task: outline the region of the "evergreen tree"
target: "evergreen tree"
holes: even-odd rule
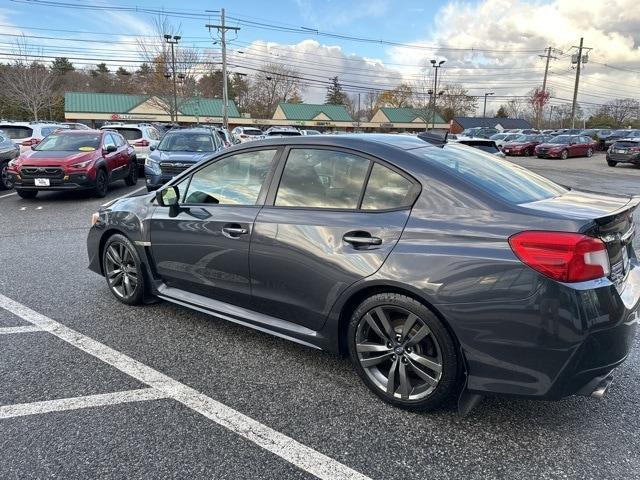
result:
[[[347,96],[344,92],[340,83],[337,76],[332,79],[332,83],[327,88],[327,92],[325,100],[325,104],[338,105],[342,105],[346,104],[347,100]]]

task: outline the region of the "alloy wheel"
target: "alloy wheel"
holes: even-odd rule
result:
[[[10,177],[8,173],[8,163],[6,162],[1,164],[0,171],[0,178],[1,186],[5,189],[9,189],[13,188],[13,182]]]
[[[105,263],[104,267],[107,280],[110,287],[117,296],[124,299],[133,298],[138,284],[138,273],[134,256],[126,244],[119,242],[112,242],[107,248],[105,256]]]
[[[375,386],[388,396],[403,400],[416,401],[429,396],[436,388],[442,376],[443,364],[440,345],[428,325],[416,315],[401,307],[390,305],[376,307],[368,312],[361,318],[356,331],[355,346],[359,362],[365,373]]]

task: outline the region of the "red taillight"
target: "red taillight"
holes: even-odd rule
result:
[[[28,146],[26,147],[37,145],[41,141],[37,138],[34,137],[23,141],[21,144],[23,146]]]
[[[555,280],[563,282],[579,282],[603,277],[608,275],[610,271],[609,260],[605,244],[599,239],[576,233],[545,231],[526,231],[514,235],[509,238],[509,243],[513,251],[522,262],[539,272]]]
[[[634,147],[630,148],[630,151],[633,152],[640,152],[640,147]]]
[[[146,147],[150,145],[150,143],[149,141],[145,139],[143,139],[136,141],[134,144],[134,146],[141,147]]]

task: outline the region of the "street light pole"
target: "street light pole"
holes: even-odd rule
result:
[[[438,69],[442,67],[446,60],[442,60],[438,63],[435,59],[431,59],[430,61],[432,65],[435,69],[433,95],[433,100],[432,123],[432,129],[436,128],[435,127],[436,103],[436,95],[438,83]]]
[[[173,97],[174,103],[173,107],[175,118],[175,120],[172,118],[177,124],[178,118],[177,95],[177,81],[175,57],[175,52],[174,47],[178,42],[182,36],[166,34],[164,36],[166,42],[171,45],[172,63],[173,90]]]
[[[486,110],[487,96],[492,95],[494,95],[494,92],[485,92],[484,97],[483,117],[484,118],[486,118]]]

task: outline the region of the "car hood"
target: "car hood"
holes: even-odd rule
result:
[[[169,162],[192,163],[196,163],[211,157],[216,152],[171,152],[156,150],[150,155],[151,159],[157,162]]]
[[[564,146],[568,146],[568,144],[561,144],[547,143],[537,144],[538,147],[549,148],[560,148]]]
[[[515,147],[526,146],[530,145],[535,142],[508,142],[504,145],[507,146],[511,146]]]
[[[534,202],[527,203],[520,205],[527,208],[545,212],[556,213],[578,219],[591,219],[605,216],[623,208],[631,201],[631,197],[620,195],[609,195],[575,190],[571,190],[560,196]]]
[[[46,165],[50,166],[57,165],[68,165],[78,163],[92,159],[99,155],[98,151],[82,152],[66,152],[44,151],[35,151],[34,150],[24,153],[21,157],[21,165]]]

